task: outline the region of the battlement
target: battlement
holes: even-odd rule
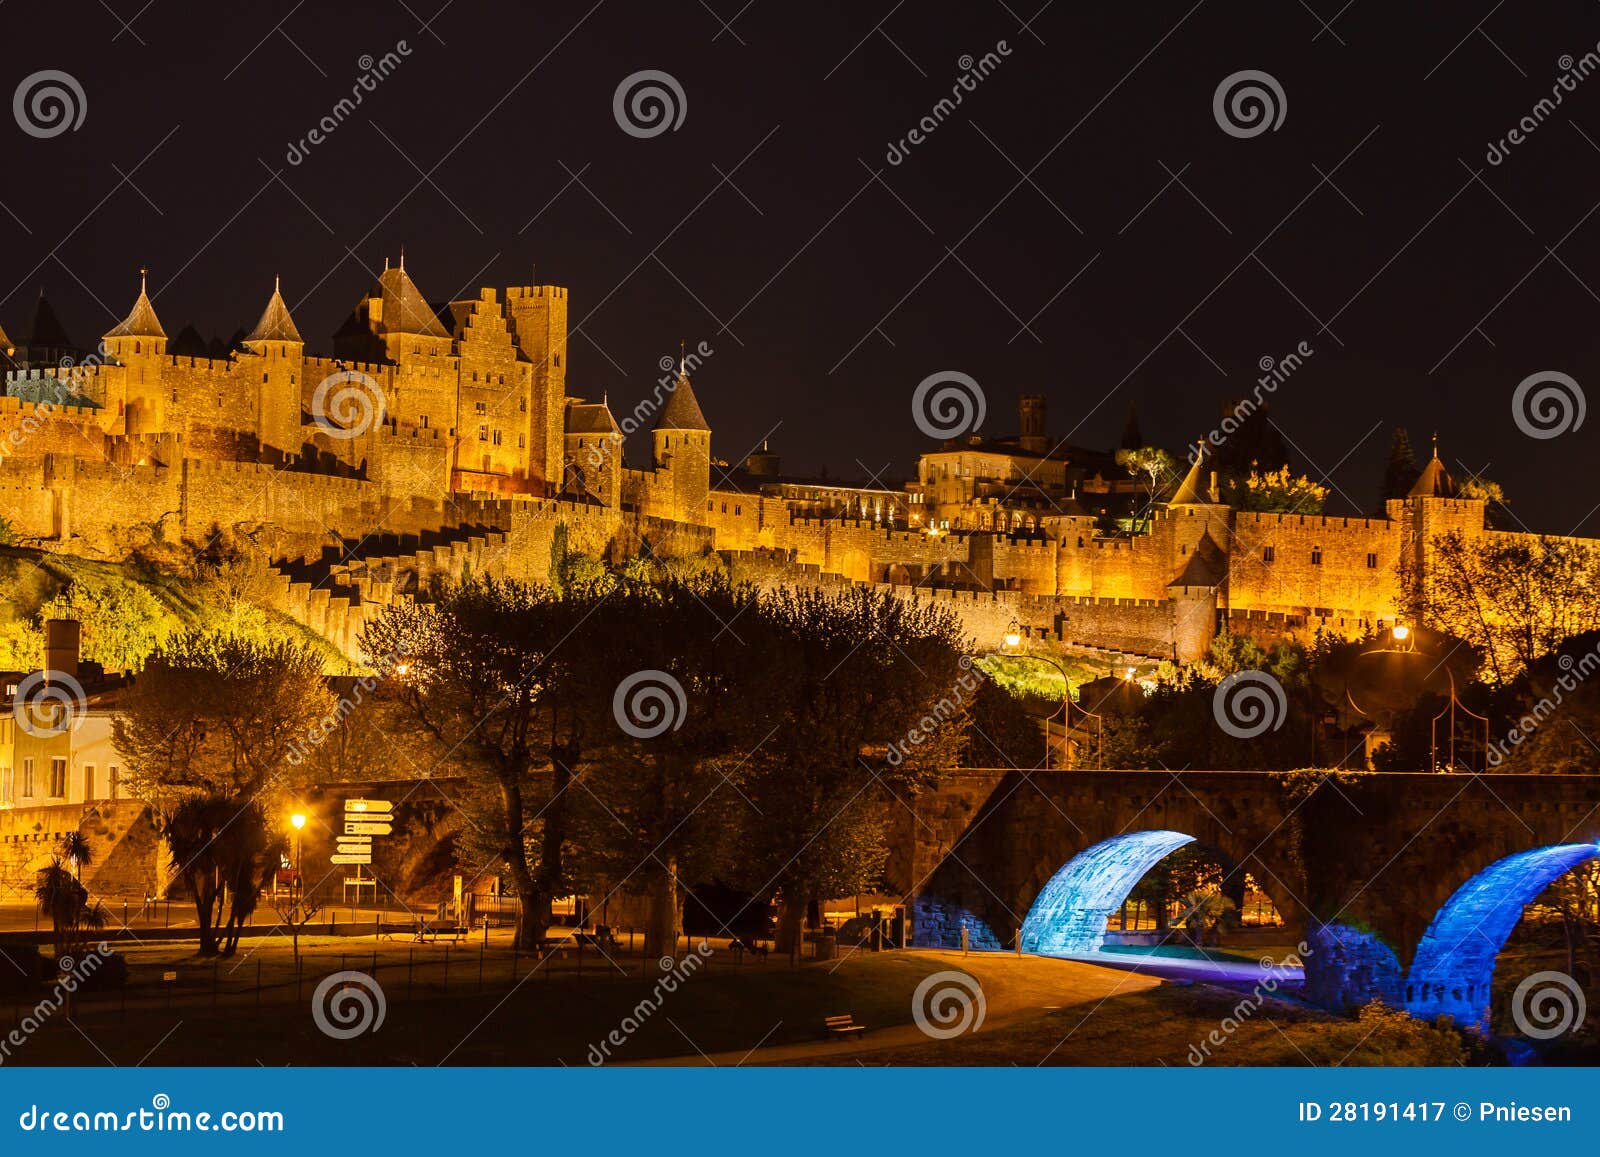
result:
[[[568,287],[545,285],[507,287],[506,294],[508,303],[518,299],[541,298],[560,300],[566,300],[568,296]]]
[[[1382,518],[1297,514],[1270,512],[1236,512],[1236,525],[1241,526],[1261,527],[1273,525],[1284,526],[1290,525],[1341,529],[1382,530],[1391,528],[1395,525],[1390,519]]]
[[[314,372],[324,372],[323,377],[333,373],[346,371],[365,374],[381,381],[384,376],[391,373],[396,367],[386,364],[364,362],[318,356],[305,356],[303,363],[308,380]]]
[[[11,396],[2,396],[0,400],[0,414],[16,413],[41,415],[54,418],[80,419],[86,421],[96,421],[102,412],[99,407],[64,405],[27,401]]]
[[[175,355],[167,355],[167,362],[172,367],[189,369],[212,373],[230,374],[236,366],[233,358],[214,359],[210,357]]]

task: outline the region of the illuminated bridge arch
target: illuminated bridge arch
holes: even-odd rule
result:
[[[1095,844],[1070,859],[1041,889],[1022,923],[1022,947],[1027,952],[1073,955],[1094,953],[1102,946],[1109,919],[1140,880],[1158,862],[1177,849],[1194,841],[1192,836],[1172,830],[1151,830],[1118,835]]]
[[[1591,843],[1548,846],[1514,854],[1493,863],[1466,881],[1435,914],[1416,950],[1405,986],[1405,1006],[1413,1015],[1429,1019],[1446,1013],[1460,1023],[1487,1026],[1495,959],[1528,904],[1558,878],[1585,860],[1600,857],[1600,846]]]

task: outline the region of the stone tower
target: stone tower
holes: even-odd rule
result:
[[[301,395],[304,364],[304,343],[282,298],[276,277],[274,289],[261,318],[242,344],[260,361],[259,366],[241,358],[240,372],[253,374],[252,385],[255,391],[256,432],[265,460],[279,462],[298,457],[301,447]]]
[[[1436,537],[1454,531],[1469,539],[1482,537],[1485,533],[1486,500],[1462,498],[1455,480],[1439,457],[1435,437],[1432,457],[1405,498],[1387,500],[1386,507],[1387,516],[1402,528],[1401,563],[1403,577],[1419,583],[1426,583],[1433,555],[1433,541]],[[1415,593],[1401,590],[1401,599]]]
[[[562,484],[565,453],[564,422],[568,398],[566,385],[568,322],[568,295],[566,287],[544,285],[509,287],[506,291],[506,309],[518,350],[532,365],[531,391],[527,407],[527,429],[530,475],[541,473],[552,492]]]
[[[1024,394],[1019,401],[1019,444],[1021,449],[1029,453],[1044,454],[1049,448],[1046,426],[1046,396],[1039,394]]]
[[[679,373],[672,392],[658,418],[652,433],[655,468],[669,474],[672,494],[673,517],[680,521],[705,524],[709,488],[711,431],[693,391],[685,361],[680,361]]]
[[[117,387],[124,410],[126,432],[133,437],[169,433],[169,396],[162,383],[162,368],[166,353],[167,337],[147,294],[146,271],[141,270],[141,285],[138,297],[128,316],[104,336],[104,346],[109,357],[121,370],[108,376],[121,379]],[[114,404],[109,389],[106,404]]]

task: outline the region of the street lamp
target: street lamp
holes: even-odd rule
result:
[[[1070,680],[1066,670],[1058,661],[1047,655],[1018,650],[1023,641],[1022,628],[1016,620],[1011,620],[1002,637],[1004,646],[996,653],[1003,657],[1026,659],[1047,663],[1059,672],[1063,680],[1062,709],[1067,770],[1071,768],[1071,734],[1070,715],[1072,704]],[[1103,766],[1103,719],[1097,714],[1080,707],[1080,714],[1097,720],[1097,766]],[[1049,770],[1050,743],[1047,720],[1046,735],[1045,770]]]
[[[303,858],[303,839],[302,832],[307,820],[306,814],[296,811],[290,817],[290,824],[294,833],[292,842],[293,878],[292,888],[296,896],[303,894],[302,862]]]

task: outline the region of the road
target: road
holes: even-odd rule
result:
[[[1262,963],[1247,961],[1216,961],[1173,956],[1148,955],[1133,953],[1094,953],[1057,957],[1061,959],[1163,979],[1185,980],[1234,985],[1251,985],[1275,979],[1280,986],[1298,986],[1304,982],[1304,966],[1272,964],[1269,956],[1264,954]]]

